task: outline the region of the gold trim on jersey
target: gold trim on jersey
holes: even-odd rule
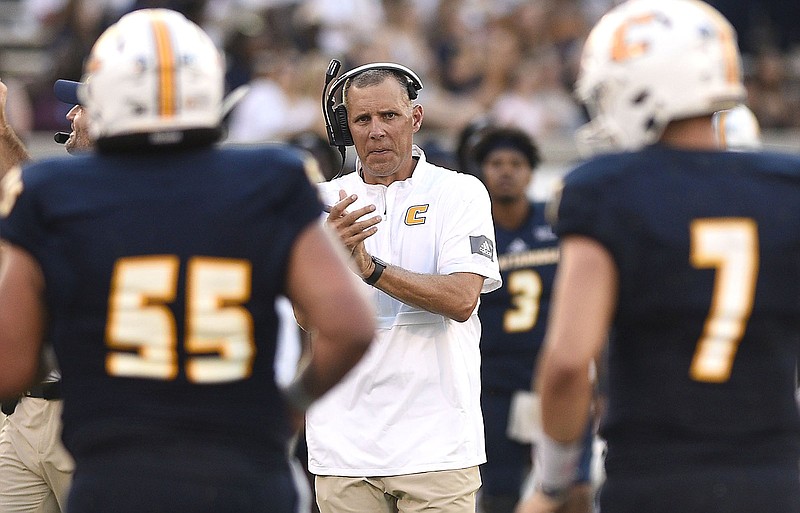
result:
[[[559,247],[550,247],[507,254],[499,255],[498,260],[501,272],[522,268],[554,264],[558,263],[559,257]]]

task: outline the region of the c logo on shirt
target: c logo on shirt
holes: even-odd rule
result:
[[[415,225],[424,224],[426,220],[423,214],[427,212],[429,205],[427,204],[425,205],[421,205],[409,207],[406,213],[405,220],[405,224],[410,226]]]

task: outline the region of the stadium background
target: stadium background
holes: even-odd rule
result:
[[[64,116],[68,108],[53,97],[52,84],[56,78],[79,79],[81,66],[98,33],[130,9],[152,6],[176,8],[204,27],[225,51],[228,68],[228,89],[250,83],[252,102],[230,116],[229,141],[246,143],[287,139],[309,133],[325,137],[319,100],[329,59],[342,59],[345,70],[365,62],[395,61],[413,68],[426,84],[419,98],[425,109],[423,128],[417,139],[431,159],[458,168],[455,152],[461,136],[470,125],[490,119],[524,128],[537,140],[544,158],[531,189],[531,196],[545,198],[553,180],[580,159],[572,137],[586,116],[571,94],[580,48],[591,25],[615,2],[611,0],[169,0],[0,0],[0,78],[9,86],[9,122],[22,137],[35,158],[65,154],[52,138],[53,132],[70,130]],[[765,148],[800,153],[800,3],[795,0],[711,0],[736,26],[743,55],[750,105],[761,123]]]

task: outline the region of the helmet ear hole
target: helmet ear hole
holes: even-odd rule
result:
[[[650,94],[646,91],[642,91],[632,99],[632,104],[637,105],[643,104],[648,98]]]

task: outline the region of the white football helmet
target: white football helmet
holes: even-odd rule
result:
[[[760,125],[754,113],[744,104],[740,104],[732,109],[719,111],[714,114],[713,122],[720,148],[736,151],[753,151],[758,150],[762,147]]]
[[[85,65],[83,84],[78,91],[79,97],[90,118],[90,135],[100,143],[105,139],[144,134],[149,144],[178,144],[190,133],[218,133],[222,115],[222,102],[224,91],[224,59],[208,35],[198,26],[179,13],[168,9],[141,9],[125,15],[98,38]]]
[[[608,12],[593,28],[584,46],[576,88],[577,98],[586,105],[591,121],[579,130],[577,136],[580,149],[589,154],[604,151],[632,151],[657,141],[669,121],[703,115],[730,108],[744,101],[746,94],[742,81],[742,69],[735,31],[729,22],[714,8],[698,0],[628,0]]]

